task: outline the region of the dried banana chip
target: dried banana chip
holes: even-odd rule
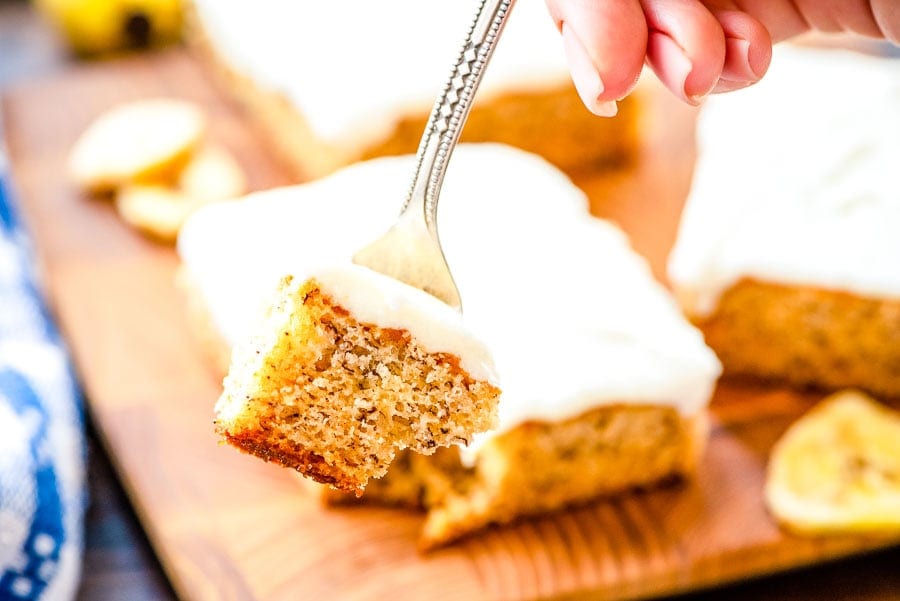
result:
[[[100,116],[89,126],[75,144],[69,156],[69,173],[77,184],[95,193],[111,191],[124,184],[137,181],[175,181],[204,134],[206,126],[205,115],[199,107],[186,101],[160,98],[136,101],[118,106]]]
[[[900,533],[900,413],[883,406],[860,392],[844,391],[827,398],[792,425],[775,446],[770,458],[765,489],[765,499],[770,512],[789,529],[804,533],[824,533],[841,532],[879,534]]]
[[[136,185],[123,187],[116,196],[116,207],[121,217],[125,222],[156,239],[167,242],[174,242],[182,225],[189,215],[203,203],[195,200],[174,189],[156,185]]]
[[[246,180],[243,170],[231,154],[223,148],[218,146],[206,146],[197,152],[181,173],[178,182],[178,188],[186,195],[199,201],[210,201],[230,199],[242,195],[246,188]]]

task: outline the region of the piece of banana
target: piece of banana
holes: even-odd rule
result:
[[[182,225],[189,215],[203,203],[195,200],[172,188],[164,186],[135,184],[123,188],[117,193],[115,202],[118,213],[125,222],[153,238],[168,243],[174,242]]]
[[[199,201],[212,201],[229,199],[239,196],[246,191],[246,179],[243,170],[231,154],[222,147],[209,145],[200,149],[185,167],[181,173],[177,184],[178,189],[186,195]]]
[[[103,114],[88,127],[75,144],[69,156],[69,173],[77,184],[94,193],[107,192],[134,181],[176,181],[204,135],[206,127],[205,115],[199,107],[189,102],[175,99],[157,98],[136,101],[120,105]]]
[[[793,424],[776,444],[770,457],[765,488],[765,501],[771,513],[790,530],[810,534],[831,533],[900,534],[900,414],[855,391],[845,391],[830,396]]]
[[[182,225],[190,214],[206,203],[233,198],[245,192],[246,180],[243,171],[231,154],[223,148],[216,146],[205,146],[197,152],[180,173],[176,187],[163,183],[144,183],[132,184],[122,187],[116,195],[116,207],[121,217],[125,222],[157,240],[170,243],[175,241]]]
[[[181,38],[183,18],[182,0],[34,0],[40,11],[61,33],[71,49],[81,55],[95,55],[160,45],[174,42]]]

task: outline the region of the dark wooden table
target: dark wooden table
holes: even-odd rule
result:
[[[172,600],[176,597],[139,524],[104,452],[100,447],[94,434],[89,427],[89,453],[88,476],[90,502],[86,518],[85,529],[86,544],[83,573],[78,598],[85,601],[109,601],[126,600],[131,601]]]
[[[88,424],[89,457],[88,474],[90,502],[85,525],[85,548],[83,578],[78,598],[86,600],[127,600],[174,599],[174,594],[115,475],[108,459]],[[693,601],[770,599],[886,601],[900,599],[900,550],[895,549],[804,570],[787,573],[682,597],[680,601]],[[0,0],[0,92],[12,82],[65,69],[71,61],[52,32],[37,18],[29,4],[21,0]]]

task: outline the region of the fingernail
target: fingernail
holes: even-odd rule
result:
[[[679,45],[667,35],[659,32],[650,33],[649,44],[655,46],[650,51],[660,71],[670,74],[671,80],[667,82],[670,88],[680,89],[685,100],[695,105],[699,105],[712,89],[702,90],[690,89],[688,79],[693,69],[692,63]]]
[[[576,89],[583,102],[590,111],[599,116],[610,117],[617,114],[617,103],[613,101],[607,101],[599,100],[605,89],[605,87],[597,69],[577,35],[567,23],[563,23],[562,28],[563,44],[569,66]]]
[[[761,75],[754,71],[749,58],[750,42],[743,39],[731,37],[726,37],[726,58],[722,72],[722,78],[732,81],[743,81],[750,82],[758,80]]]
[[[718,81],[713,90],[713,93],[729,92],[745,88],[757,83],[757,81],[736,81],[728,80],[723,78]]]
[[[594,106],[590,107],[591,112],[597,116],[606,117],[612,117],[617,115],[618,110],[617,101],[598,101]]]

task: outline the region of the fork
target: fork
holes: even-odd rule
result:
[[[456,145],[470,110],[472,101],[515,0],[481,0],[450,76],[434,105],[418,149],[413,180],[397,221],[385,234],[355,254],[353,262],[421,289],[460,311],[462,307],[460,296],[441,247],[437,229],[437,215],[438,199],[449,159]]]

